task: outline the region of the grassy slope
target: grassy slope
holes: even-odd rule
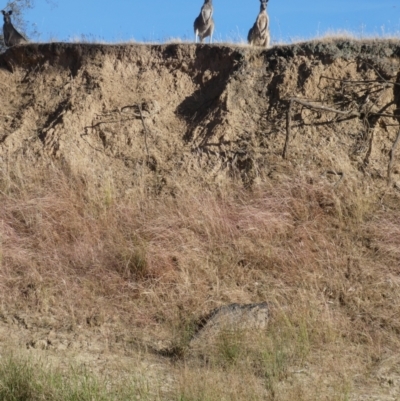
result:
[[[199,362],[178,368],[178,376],[187,377],[173,392],[183,393],[187,399],[221,399],[224,393],[230,399],[257,399],[268,397],[278,399],[315,399],[315,393],[323,383],[329,399],[343,399],[336,395],[357,385],[355,378],[365,386],[374,376],[374,367],[397,351],[400,320],[396,317],[400,299],[397,279],[400,257],[400,215],[398,207],[384,207],[385,202],[356,188],[349,188],[346,182],[335,187],[323,181],[311,180],[311,175],[297,177],[274,186],[264,184],[250,191],[234,185],[215,191],[182,185],[180,192],[173,197],[148,198],[140,188],[127,199],[115,199],[112,186],[97,188],[55,168],[38,173],[36,182],[25,182],[23,171],[1,176],[1,299],[3,308],[57,316],[59,328],[86,323],[88,316],[95,316],[103,322],[118,321],[123,325],[134,324],[149,330],[164,331],[173,344],[185,347],[185,326],[193,317],[222,303],[268,301],[273,305],[273,319],[267,332],[250,341],[244,334],[219,338],[214,348],[201,350],[206,366]],[[256,385],[239,389],[243,375]],[[295,371],[306,372],[306,378],[296,379]]]

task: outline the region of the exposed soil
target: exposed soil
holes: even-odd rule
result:
[[[330,123],[337,116],[299,108],[295,114],[296,135],[292,142],[289,162],[282,162],[281,156],[285,139],[285,122],[288,98],[295,97],[312,100],[343,110],[364,108],[363,99],[369,95],[369,105],[388,114],[394,113],[398,101],[393,84],[386,85],[386,80],[397,80],[399,46],[391,42],[347,42],[309,43],[276,48],[266,51],[238,47],[179,45],[143,45],[41,44],[11,49],[1,56],[1,104],[2,116],[0,156],[5,163],[20,159],[35,165],[57,160],[85,175],[86,168],[95,173],[100,181],[111,175],[123,193],[132,187],[135,168],[138,164],[147,166],[148,176],[155,191],[173,191],[174,182],[170,173],[214,181],[234,167],[246,182],[252,183],[257,175],[270,176],[292,172],[299,166],[318,168],[322,174],[329,170],[344,170],[348,178],[361,179],[371,175],[384,181],[387,173],[388,155],[398,132],[391,117],[382,117],[374,130],[374,138],[368,167],[363,165],[368,140],[364,120],[359,118]],[[311,149],[316,147],[327,157],[316,160]],[[395,165],[392,180],[397,183],[400,177]],[[193,153],[199,154],[200,164],[191,162]],[[144,126],[140,116],[138,105],[142,108]]]

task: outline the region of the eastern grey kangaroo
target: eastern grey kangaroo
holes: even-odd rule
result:
[[[213,11],[212,0],[205,0],[200,12],[199,16],[195,19],[194,24],[195,40],[197,44],[198,38],[199,36],[201,44],[206,37],[210,37],[209,41],[212,43],[212,39],[214,28],[214,21],[212,17]]]
[[[16,30],[11,22],[11,17],[12,11],[7,12],[3,10],[2,11],[4,19],[3,32],[4,42],[6,47],[10,47],[24,43],[27,43],[27,40]]]
[[[266,9],[267,9],[267,4],[268,0],[260,0],[261,5],[260,7],[260,11],[258,15],[257,19],[253,26],[250,30],[248,34],[248,43],[251,45],[261,46],[265,47],[269,47],[270,43],[269,19]]]

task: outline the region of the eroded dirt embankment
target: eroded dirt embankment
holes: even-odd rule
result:
[[[239,175],[246,185],[267,177],[272,178],[299,168],[316,168],[323,174],[331,170],[360,179],[367,175],[386,180],[389,154],[397,134],[397,119],[391,116],[398,107],[399,100],[396,94],[400,47],[388,41],[370,42],[333,41],[324,43],[315,42],[276,48],[267,51],[225,46],[198,46],[187,44],[148,45],[43,44],[10,49],[0,57],[1,71],[0,99],[2,114],[0,130],[0,157],[5,164],[19,159],[22,163],[39,164],[57,161],[65,163],[71,169],[85,175],[88,169],[101,180],[111,175],[123,192],[135,185],[137,166],[154,191],[172,191],[176,176],[192,177],[196,180],[220,180],[228,174]],[[309,109],[297,104],[292,112],[292,133],[287,162],[281,157],[285,141],[288,100],[293,97],[315,102],[344,112],[357,110],[359,116],[348,118],[344,115]],[[392,182],[400,183],[398,168],[399,157],[395,155],[392,171]]]

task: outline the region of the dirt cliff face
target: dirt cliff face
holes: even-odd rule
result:
[[[238,177],[248,186],[261,180],[279,178],[298,169],[316,169],[322,174],[331,171],[356,179],[374,177],[383,183],[387,176],[389,154],[398,132],[396,113],[399,101],[397,96],[400,46],[388,41],[370,42],[328,41],[294,45],[266,50],[221,46],[197,46],[189,44],[149,45],[45,44],[24,46],[10,49],[0,57],[1,69],[0,97],[2,116],[0,131],[0,156],[3,163],[11,163],[15,160],[36,165],[61,162],[74,172],[101,180],[112,177],[118,183],[121,193],[128,192],[138,179],[145,179],[153,192],[173,191],[176,178],[183,177],[201,181],[218,182],[228,176]],[[295,103],[292,112],[291,136],[286,160],[281,159],[286,137],[286,121],[289,99],[293,97],[341,111],[341,115]],[[400,157],[394,152],[391,181],[400,186],[399,163]],[[343,112],[358,111],[358,116],[346,116]]]

